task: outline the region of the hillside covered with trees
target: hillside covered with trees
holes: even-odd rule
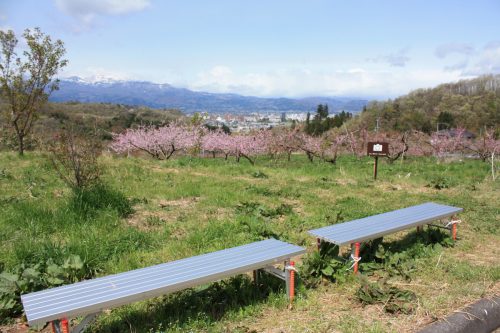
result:
[[[113,132],[121,132],[126,129],[140,125],[162,125],[184,117],[182,113],[178,110],[156,109],[145,107],[130,106],[121,104],[68,102],[66,103],[49,103],[40,109],[37,121],[34,125],[33,131],[33,135],[28,143],[28,148],[34,144],[33,140],[43,139],[58,132],[62,128],[72,129],[82,133],[86,133],[94,135],[103,140],[110,140]],[[13,138],[13,133],[3,118],[0,122],[0,128],[2,131],[2,137],[0,137],[0,146],[9,146],[14,145]],[[0,102],[0,108],[8,107]]]
[[[474,132],[478,133],[485,128],[498,127],[500,123],[500,75],[488,75],[473,79],[460,81],[456,83],[446,83],[430,89],[419,89],[393,100],[371,102],[356,121],[365,128],[372,129],[376,126],[378,117],[379,129],[384,130],[396,130],[400,131],[417,130],[428,133],[441,129],[462,127]]]

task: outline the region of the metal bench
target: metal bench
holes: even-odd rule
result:
[[[441,220],[451,218],[445,225],[433,225],[450,230],[453,239],[456,240],[457,229],[457,225],[460,221],[454,216],[464,210],[461,208],[429,202],[423,204],[409,207],[389,212],[334,225],[312,230],[308,232],[317,238],[319,248],[321,240],[341,246],[351,244],[351,257],[354,261],[353,268],[356,274],[358,270],[359,254],[361,242],[370,240],[413,227],[417,227],[417,230],[421,230],[422,226],[437,220]]]
[[[68,318],[87,315],[72,331],[81,332],[103,310],[166,294],[207,283],[254,270],[254,277],[258,277],[258,270],[262,269],[286,281],[287,296],[292,300],[294,293],[294,271],[293,264],[290,259],[305,252],[304,248],[273,239],[266,240],[184,259],[117,274],[23,295],[21,297],[29,325],[36,325],[51,322],[53,332],[69,332]],[[271,265],[285,261],[285,267],[282,271]]]

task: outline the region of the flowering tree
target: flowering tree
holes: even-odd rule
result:
[[[430,143],[434,151],[435,156],[441,159],[445,157],[446,155],[459,152],[463,152],[464,148],[466,145],[464,133],[466,129],[460,128],[453,133],[455,134],[437,132],[433,133],[430,139]]]
[[[210,131],[203,136],[201,140],[201,148],[203,152],[208,152],[212,154],[213,158],[215,158],[217,154],[221,153],[224,154],[226,159],[231,152],[230,144],[229,143],[231,136],[219,129],[214,131]]]
[[[474,142],[470,144],[467,148],[476,154],[480,158],[484,161],[491,160],[491,167],[492,179],[496,181],[496,169],[495,160],[496,156],[500,151],[500,140],[496,138],[495,133],[493,129],[488,129],[490,130],[486,130],[482,136]]]
[[[365,156],[367,141],[387,141],[390,145],[388,160],[392,162],[407,155],[418,156],[436,155],[439,159],[449,154],[471,151],[484,160],[496,155],[500,149],[493,130],[488,131],[479,139],[474,141],[464,138],[465,129],[457,129],[452,133],[434,133],[430,138],[427,134],[417,131],[407,132],[403,134],[395,132],[370,132],[363,128],[352,131],[345,128],[345,132],[329,133],[319,137],[312,136],[297,129],[284,129],[262,130],[244,134],[234,135],[228,134],[220,130],[210,131],[198,124],[193,124],[189,126],[178,123],[174,123],[161,127],[150,126],[130,129],[120,134],[115,135],[111,148],[114,152],[121,153],[136,151],[143,151],[158,159],[169,159],[177,152],[193,154],[210,153],[214,158],[221,153],[226,159],[230,156],[234,156],[237,162],[244,158],[254,165],[255,157],[267,154],[273,158],[285,155],[289,161],[293,152],[304,152],[312,163],[315,158],[335,164],[339,153],[350,153],[357,156]]]
[[[476,154],[480,158],[484,161],[488,160],[492,154],[495,155],[500,149],[500,141],[495,137],[495,133],[493,129],[490,129],[485,131],[483,135],[472,143],[466,146],[467,148]]]
[[[122,133],[114,136],[114,141],[111,146],[112,150],[118,153],[122,153],[137,150],[143,151],[158,159],[169,159],[176,151],[186,151],[197,146],[200,135],[204,132],[198,127],[188,127],[175,123],[157,128],[153,126],[141,127],[134,129],[129,129]]]

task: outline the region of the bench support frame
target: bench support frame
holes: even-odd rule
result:
[[[457,232],[458,228],[457,223],[458,225],[461,221],[454,215],[448,220],[444,222],[447,222],[446,225],[434,224],[429,223],[428,226],[431,226],[444,229],[449,230],[451,236],[454,242],[455,241],[457,240]]]
[[[447,222],[446,225],[429,223],[422,225],[416,226],[416,232],[419,233],[423,231],[425,225],[444,229],[449,230],[451,236],[454,242],[457,240],[457,224],[461,222],[454,214]],[[356,242],[351,244],[351,258],[354,262],[351,267],[355,275],[358,274],[359,268],[359,261],[362,259],[359,257],[360,251],[361,242]],[[319,251],[321,247],[322,238],[317,238],[316,240],[317,250]],[[443,220],[437,220],[440,222]],[[340,252],[340,245],[339,250]]]
[[[87,327],[99,316],[101,312],[97,312],[88,315],[84,317],[80,323],[72,329],[70,331],[69,322],[66,318],[59,320],[55,320],[51,322],[52,333],[79,333],[84,332]]]
[[[259,284],[259,278],[261,271],[263,271],[285,281],[286,287],[286,295],[291,305],[294,298],[295,292],[295,274],[296,270],[294,266],[294,262],[288,259],[284,263],[284,269],[281,270],[271,265],[253,271],[253,281],[257,287]],[[52,333],[82,333],[102,312],[97,312],[85,316],[80,323],[71,330],[70,329],[68,319],[64,318],[57,320],[51,321]]]
[[[295,295],[295,274],[296,270],[294,266],[295,265],[294,261],[286,260],[284,263],[284,268],[285,269],[281,270],[273,266],[267,266],[262,269],[263,271],[280,279],[285,281],[286,289],[286,294],[288,299],[291,304],[293,300]]]

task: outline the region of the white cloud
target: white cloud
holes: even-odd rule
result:
[[[150,0],[55,0],[56,5],[60,10],[73,17],[74,17],[84,24],[90,24],[97,16],[104,15],[120,15],[140,11],[146,8],[150,5]]]
[[[401,49],[397,52],[384,55],[381,55],[374,58],[370,58],[366,60],[377,63],[382,62],[388,63],[390,66],[395,67],[403,67],[410,61],[410,57],[406,56],[409,50],[409,48],[404,48],[402,49]]]
[[[473,75],[492,74],[496,74],[500,73],[500,41],[494,41],[487,44],[483,49],[480,54],[476,59],[474,65],[464,70],[464,75]]]
[[[88,82],[92,82],[114,80],[131,80],[136,79],[135,76],[125,72],[113,70],[106,69],[101,67],[89,67],[77,73],[73,72],[69,72],[65,73],[65,77],[77,76],[83,79]]]
[[[468,65],[468,60],[463,60],[463,61],[450,65],[445,66],[444,69],[446,71],[461,71],[465,69]]]
[[[460,73],[440,70],[420,70],[400,72],[388,71],[368,71],[360,68],[356,68],[336,71],[312,71],[307,69],[256,73],[245,73],[237,74],[230,68],[226,66],[218,66],[199,74],[197,79],[187,87],[194,90],[222,93],[235,93],[256,96],[279,96],[290,97],[313,96],[375,96],[379,97],[396,96],[406,93],[413,89],[434,86],[441,83],[460,79]]]
[[[460,54],[468,56],[468,55],[472,55],[474,52],[474,48],[471,44],[465,43],[449,43],[445,44],[442,44],[437,47],[435,51],[435,55],[439,58],[444,58],[451,54]]]

